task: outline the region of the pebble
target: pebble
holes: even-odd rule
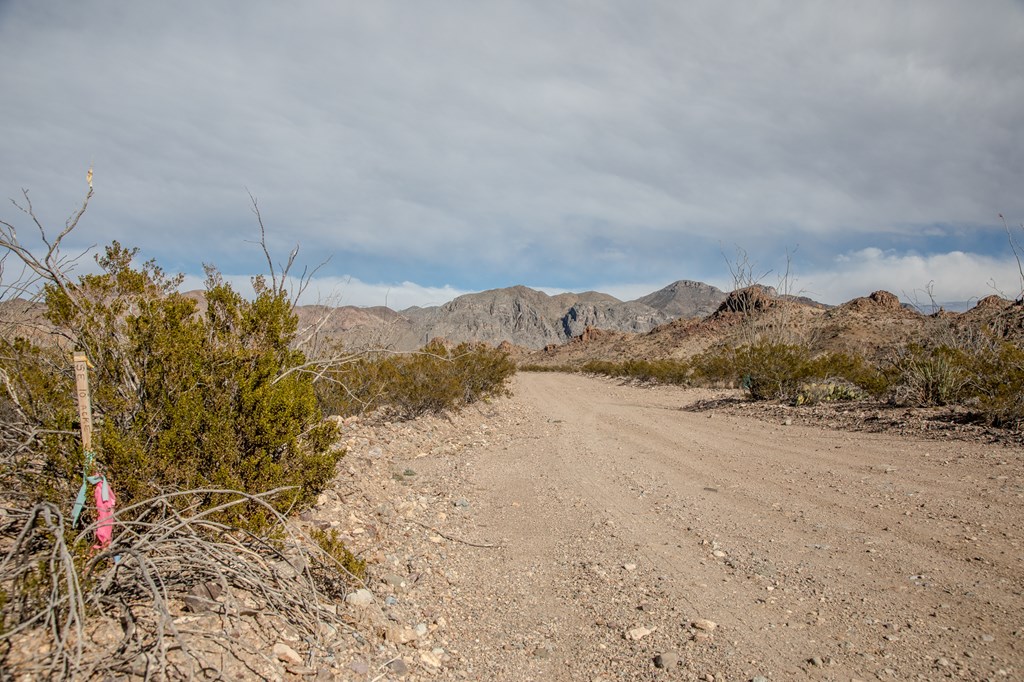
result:
[[[282,642],[278,642],[274,644],[272,651],[275,657],[284,663],[299,666],[303,665],[303,659],[292,647]]]
[[[715,630],[717,626],[716,622],[704,619],[697,619],[692,622],[692,626],[697,629],[709,632]]]
[[[397,658],[389,663],[390,670],[396,674],[400,676],[405,675],[408,671],[408,667],[404,660]]]
[[[364,608],[373,603],[374,599],[373,593],[364,588],[362,588],[348,594],[345,598],[346,602],[355,607]]]
[[[318,670],[309,667],[298,665],[292,665],[290,664],[285,667],[286,671],[294,675],[301,676],[314,676],[318,674]]]
[[[382,581],[396,590],[401,590],[407,587],[406,579],[395,574],[387,574],[382,577]]]
[[[627,563],[622,567],[628,572],[632,572],[636,570],[638,566],[634,563]]]
[[[673,652],[666,652],[657,655],[654,659],[654,664],[657,668],[664,669],[670,669],[679,664],[679,655]]]
[[[390,625],[385,628],[384,632],[386,640],[399,644],[404,644],[416,640],[416,632],[410,628],[406,628],[396,625]]]
[[[759,675],[752,678],[751,682],[769,682],[768,678],[762,675]]]
[[[469,507],[470,505],[469,501],[464,498],[459,498],[453,502],[453,506],[464,509]]]
[[[440,668],[442,664],[441,657],[431,651],[425,651],[420,653],[420,660],[425,664],[431,668]]]
[[[629,630],[625,633],[625,638],[629,640],[637,641],[651,634],[655,630],[640,626],[641,627],[636,627]]]
[[[369,666],[367,662],[361,659],[357,659],[352,661],[348,664],[348,668],[358,675],[366,675],[369,670]]]

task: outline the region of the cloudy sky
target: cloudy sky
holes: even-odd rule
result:
[[[964,300],[993,293],[1020,294],[1022,285],[999,213],[1024,237],[1024,4],[1018,0],[826,3],[772,0],[762,2],[594,0],[399,2],[136,2],[0,0],[0,196],[17,198],[26,187],[45,222],[59,227],[85,194],[85,170],[95,167],[95,196],[71,247],[120,241],[197,282],[205,261],[240,279],[264,269],[248,192],[257,197],[273,251],[283,259],[297,242],[303,264],[331,260],[319,273],[315,292],[353,305],[436,305],[464,292],[521,284],[552,291],[598,289],[628,300],[685,277],[730,288],[729,262],[741,247],[768,284],[775,284],[790,251],[794,289],[833,304],[883,287],[908,299],[933,284],[937,300]],[[21,214],[6,202],[0,216],[30,234]]]

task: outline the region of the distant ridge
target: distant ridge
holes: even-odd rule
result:
[[[552,295],[521,285],[462,295],[440,306],[422,307],[414,306],[396,313],[387,308],[339,308],[331,310],[332,323],[323,330],[341,334],[348,345],[384,345],[399,350],[415,350],[436,337],[453,342],[478,341],[496,344],[504,342],[532,349],[561,344],[591,328],[623,332],[644,333],[680,317],[701,317],[714,310],[725,298],[725,293],[710,285],[688,280],[680,280],[637,300],[624,302],[608,294],[593,291]],[[302,306],[297,309],[302,319],[311,321],[325,309]]]

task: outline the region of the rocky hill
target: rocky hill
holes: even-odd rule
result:
[[[636,302],[646,305],[658,310],[672,318],[682,318],[705,317],[715,311],[726,298],[725,292],[705,283],[688,280],[679,280],[658,291],[639,298]]]

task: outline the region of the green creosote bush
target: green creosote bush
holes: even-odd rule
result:
[[[748,389],[752,398],[758,400],[790,399],[795,395],[799,386],[813,377],[813,368],[811,354],[807,348],[800,346],[776,343],[761,343],[740,347],[734,351],[735,370],[743,379],[744,387]]]
[[[620,378],[627,378],[645,382],[652,382],[664,384],[685,384],[689,382],[689,367],[686,362],[677,360],[628,360],[620,363],[608,361],[591,361],[584,364],[579,370],[585,373],[596,374]]]
[[[891,371],[885,371],[862,356],[843,352],[825,354],[814,358],[811,362],[810,373],[815,379],[833,383],[838,386],[849,385],[872,397],[882,398],[890,389],[895,378]]]
[[[508,393],[507,383],[517,368],[506,352],[484,344],[463,343],[451,348],[440,341],[433,341],[414,354],[370,353],[330,370],[318,388],[321,403],[325,412],[341,415],[348,415],[380,411],[398,419],[410,419],[428,413],[442,413]]]
[[[517,365],[517,371],[522,372],[545,373],[575,373],[581,370],[574,366],[566,364],[550,365],[546,365],[527,363]]]
[[[23,340],[5,341],[0,367],[8,377],[18,377],[19,400],[32,428],[51,433],[40,438],[46,485],[39,488],[41,495],[69,505],[80,481],[84,458],[77,435],[74,378],[67,346],[85,350],[91,360],[90,384],[97,425],[93,442],[97,462],[114,487],[121,507],[164,492],[202,488],[235,489],[252,493],[283,487],[292,487],[270,501],[280,511],[312,502],[332,477],[342,451],[331,449],[337,427],[322,421],[311,377],[293,369],[305,363],[304,355],[289,346],[298,325],[287,294],[258,277],[254,279],[255,299],[247,302],[211,268],[207,268],[205,314],[199,314],[197,302],[176,292],[180,277],[169,277],[151,261],[137,268],[133,264],[137,251],[113,242],[97,260],[102,272],[83,276],[71,285],[48,284],[43,291],[47,318],[64,338],[64,349],[40,349]],[[257,531],[270,521],[265,510],[249,505],[232,507],[218,515],[217,519]],[[199,505],[212,506],[224,500],[218,494],[201,494]],[[10,391],[5,391],[0,410],[16,411]]]
[[[342,568],[357,580],[364,583],[367,576],[367,569],[366,562],[353,554],[339,537],[337,529],[332,528],[328,531],[317,529],[312,531],[311,536],[318,546]]]
[[[829,382],[836,385],[850,384],[852,396],[854,386],[871,395],[882,395],[892,380],[862,357],[839,353],[814,356],[806,346],[766,342],[731,348],[712,349],[688,360],[632,360],[623,362],[593,361],[586,363],[580,368],[583,372],[669,384],[680,384],[696,386],[745,387],[754,399],[776,399],[795,400],[803,387],[810,382]]]

